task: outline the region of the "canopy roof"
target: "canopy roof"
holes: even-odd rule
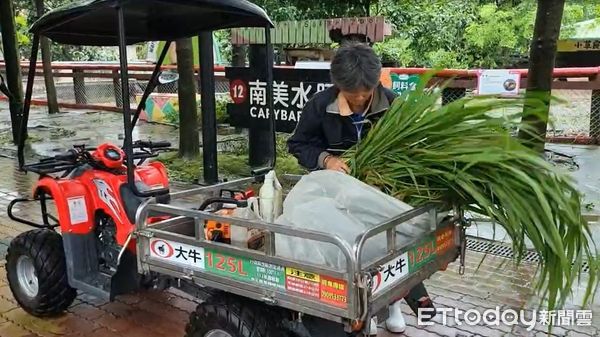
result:
[[[123,7],[127,45],[145,41],[165,41],[194,36],[201,31],[209,31],[229,28],[274,26],[264,10],[258,6],[245,0],[79,0],[48,12],[32,25],[31,32],[45,36],[58,43],[78,45],[113,46],[118,45],[118,19],[116,7]]]

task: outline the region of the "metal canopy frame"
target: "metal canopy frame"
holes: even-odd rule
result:
[[[202,103],[202,119],[204,182],[210,184],[218,183],[218,177],[214,75],[212,48],[208,48],[211,52],[202,52],[204,45],[212,45],[212,30],[199,32],[200,88]],[[118,42],[119,52],[121,92],[123,103],[123,122],[125,134],[123,148],[127,158],[133,158],[132,131],[139,118],[141,111],[145,106],[145,101],[157,84],[157,79],[171,41],[167,41],[162,50],[147,87],[139,104],[132,118],[130,103],[128,80],[127,43],[128,39],[123,5],[133,2],[129,0],[119,0],[114,8],[118,24]],[[48,30],[32,29],[34,35],[23,111],[20,116],[20,125],[18,145],[18,156],[19,166],[22,171],[26,171],[24,155],[24,147],[27,136],[27,129],[37,62],[37,56],[39,48],[40,36],[47,36]],[[267,51],[267,70],[266,74],[268,107],[272,111],[273,107],[272,89],[273,85],[273,53],[270,38],[270,29],[274,26],[268,17],[263,17],[266,39],[265,47]],[[136,196],[143,197],[150,197],[170,193],[168,188],[155,189],[143,192],[138,190],[134,182],[134,165],[133,160],[127,160],[127,183]],[[266,167],[254,169],[252,175],[263,175],[275,167],[276,162],[275,145],[275,118],[272,112],[269,117],[270,131],[273,137],[273,155]],[[57,14],[50,11],[37,21],[33,27],[50,14]],[[89,45],[94,45],[93,41],[95,37],[91,36]],[[210,6],[213,0],[203,0]],[[75,32],[72,34],[81,36],[83,32]],[[243,0],[244,5],[254,5]],[[146,41],[150,41],[152,37],[147,37]],[[185,38],[190,36],[181,36],[177,38]]]

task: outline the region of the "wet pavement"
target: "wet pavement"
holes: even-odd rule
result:
[[[67,150],[74,145],[80,145],[95,146],[108,141],[118,145],[123,143],[124,136],[122,115],[117,113],[79,110],[62,109],[61,113],[50,115],[43,108],[32,106],[30,114],[28,129],[29,139],[27,143],[27,151],[30,156],[50,156]],[[174,147],[178,147],[179,133],[176,126],[138,121],[133,133],[133,140],[170,141]],[[0,156],[16,156],[16,148],[12,143],[10,117],[5,101],[0,101]],[[240,137],[229,135],[231,128],[222,127],[223,132],[217,135],[218,141]]]
[[[437,273],[425,282],[438,309],[453,309],[444,325],[440,313],[434,320],[433,325],[419,326],[414,315],[404,303],[403,308],[408,326],[404,334],[394,335],[381,330],[379,336],[408,336],[412,337],[433,336],[544,336],[547,326],[542,321],[543,312],[533,312],[540,300],[532,294],[533,278],[537,265],[525,262],[520,266],[514,266],[510,260],[494,255],[485,255],[471,250],[467,251],[465,274],[460,275],[458,262],[450,265],[446,271]],[[31,227],[10,220],[3,210],[0,214],[0,301],[0,337],[108,336],[183,337],[189,314],[198,305],[198,300],[176,290],[160,291],[150,291],[119,297],[113,302],[105,302],[81,293],[65,314],[59,317],[42,319],[31,316],[18,307],[8,287],[4,267],[4,256],[10,240]],[[104,140],[118,141],[120,137],[120,115],[109,113],[98,113],[90,114],[78,112],[47,117],[36,108],[31,119],[36,121],[30,135],[50,140],[33,142],[31,149],[44,155],[66,150],[70,144],[81,142],[96,144]],[[585,319],[588,312],[578,311],[583,291],[579,288],[574,288],[574,295],[569,301],[565,312],[555,312],[558,325],[553,331],[553,336],[600,336],[600,295],[591,308],[592,320]],[[11,199],[20,195],[29,195],[36,176],[18,172],[14,159],[0,157],[0,171],[4,173],[0,178],[0,208],[5,209]],[[529,332],[524,324],[516,326],[505,325],[467,324],[464,317],[454,309],[483,313],[496,307],[501,311],[509,309],[526,309],[528,319],[535,314],[537,322]],[[168,126],[142,124],[139,130],[139,138],[166,139],[176,140],[177,129]],[[17,213],[33,218],[40,214],[36,206],[21,206]],[[2,154],[9,156],[14,147],[4,142]],[[570,313],[579,319],[569,322],[557,319]],[[76,134],[68,131],[74,129],[74,124],[81,128]],[[582,173],[581,179],[586,180],[591,171]],[[590,189],[597,188],[598,184],[590,184]],[[4,129],[10,126],[0,120]],[[0,107],[5,117],[8,112]],[[55,135],[61,131],[64,138]],[[585,157],[585,151],[578,156]]]
[[[600,146],[588,145],[546,144],[547,156],[558,167],[572,176],[580,192],[583,193],[584,203],[582,212],[587,217],[592,229],[592,237],[594,241],[600,243],[600,171],[597,164],[600,163]],[[466,234],[482,238],[510,243],[510,239],[502,227],[485,221],[478,221],[469,229]],[[529,241],[527,241],[528,247],[532,247]]]
[[[587,208],[585,213],[594,214],[600,214],[600,172],[598,164],[600,163],[600,146],[589,145],[589,146],[582,145],[552,144],[547,144],[546,149],[554,151],[560,155],[566,160],[569,158],[563,156],[573,156],[573,161],[575,166],[570,172],[576,183],[580,192],[584,194],[584,198]]]

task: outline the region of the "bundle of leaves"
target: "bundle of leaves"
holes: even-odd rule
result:
[[[524,255],[526,238],[530,240],[540,257],[536,290],[546,299],[549,308],[555,308],[563,305],[577,279],[581,276],[583,263],[587,262],[591,267],[583,303],[588,303],[595,289],[598,269],[595,246],[591,238],[589,225],[581,215],[581,196],[570,177],[546,161],[541,154],[531,149],[510,133],[521,119],[524,104],[533,113],[540,114],[544,106],[543,100],[530,98],[503,99],[481,96],[464,98],[445,105],[440,105],[442,90],[424,88],[431,75],[427,75],[415,91],[405,93],[394,102],[388,111],[373,127],[370,133],[357,145],[343,155],[355,177],[414,206],[435,202],[445,206],[459,205],[463,209],[487,216],[502,226],[511,238],[518,265]]]

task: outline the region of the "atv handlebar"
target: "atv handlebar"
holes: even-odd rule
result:
[[[79,154],[76,150],[72,149],[64,153],[55,155],[54,158],[54,159],[58,160],[67,161],[75,161],[79,155]]]
[[[209,198],[204,201],[199,207],[198,209],[201,210],[206,210],[207,207],[213,204],[217,203],[230,204],[234,204],[238,207],[247,207],[248,205],[248,201],[246,200],[239,200],[231,198],[213,197],[214,198]]]
[[[60,153],[50,157],[42,159],[37,163],[25,165],[23,170],[41,174],[45,174],[56,173],[64,171],[69,171],[76,167],[85,163],[96,164],[90,153],[97,149],[94,147],[87,147],[84,145],[77,145],[64,153]],[[166,149],[171,147],[171,143],[166,141],[155,141],[157,142],[137,140],[132,146],[142,151],[134,154],[131,160],[140,160],[136,165],[140,165],[146,159],[159,156],[154,150]]]
[[[169,148],[171,147],[171,143],[166,141],[156,141],[158,142],[146,141],[138,140],[133,144],[133,148],[143,148],[154,149],[165,148]]]

